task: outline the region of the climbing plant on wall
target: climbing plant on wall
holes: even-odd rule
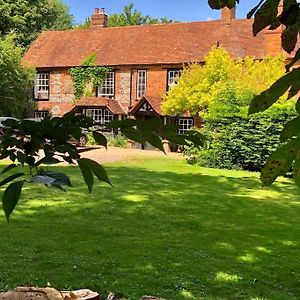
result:
[[[101,67],[94,65],[97,58],[96,54],[91,54],[83,60],[79,67],[70,68],[69,72],[72,78],[73,85],[75,98],[75,101],[79,99],[84,96],[92,96],[92,93],[95,88],[101,86],[104,80],[106,73],[112,69],[105,67]]]

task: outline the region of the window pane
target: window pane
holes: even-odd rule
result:
[[[98,91],[97,96],[114,96],[114,87],[115,83],[114,81],[115,77],[115,73],[113,72],[107,72],[107,73],[105,77],[104,81],[101,87],[98,88]]]
[[[147,71],[145,70],[138,70],[137,75],[137,98],[140,98],[145,95],[146,91],[146,81]]]
[[[168,71],[168,90],[178,82],[178,79],[180,76],[181,71],[179,70],[172,70]]]
[[[34,98],[38,100],[38,99],[43,100],[48,100],[49,96],[49,73],[37,73],[35,78],[34,93]]]
[[[42,120],[47,117],[49,116],[49,111],[43,110],[37,110],[35,111],[34,112],[34,118],[38,120]]]
[[[102,108],[98,108],[100,109],[86,109],[85,111],[85,115],[92,118],[94,121],[95,122],[104,125],[113,120],[113,115],[108,109]]]
[[[179,128],[178,130],[178,134],[183,134],[192,127],[194,126],[194,120],[190,118],[188,119],[186,118],[182,118],[178,120],[178,124]]]

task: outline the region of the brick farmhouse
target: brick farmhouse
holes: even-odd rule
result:
[[[253,20],[235,19],[235,9],[223,8],[220,19],[211,21],[120,27],[107,27],[108,17],[103,9],[95,9],[90,28],[59,31],[43,31],[24,56],[23,63],[37,69],[33,98],[38,102],[34,117],[43,117],[49,114],[53,116],[60,116],[71,110],[91,116],[96,122],[104,124],[113,119],[121,119],[127,116],[138,118],[160,117],[164,123],[175,122],[179,125],[179,134],[197,124],[198,118],[187,115],[174,117],[162,115],[161,105],[164,96],[176,81],[184,65],[193,62],[202,63],[206,54],[216,45],[222,46],[234,57],[240,57],[251,56],[260,59],[267,55],[275,55],[281,52],[280,28],[274,31],[263,31],[255,37],[252,36],[252,26]],[[75,103],[72,82],[69,72],[69,68],[79,66],[84,59],[93,53],[97,56],[96,65],[110,67],[112,71],[108,72],[103,85],[95,90],[93,97],[81,99]]]

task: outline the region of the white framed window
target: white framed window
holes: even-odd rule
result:
[[[138,70],[137,73],[137,97],[138,99],[142,98],[145,94],[146,93],[147,77],[147,71],[145,70]]]
[[[35,78],[34,89],[34,98],[37,100],[48,100],[49,98],[49,73],[37,73]]]
[[[111,71],[107,72],[103,82],[102,86],[97,88],[97,97],[105,96],[108,97],[113,97],[115,93],[115,72]]]
[[[170,90],[173,86],[177,84],[179,78],[181,73],[181,70],[169,70],[168,73],[168,90]]]
[[[34,118],[38,120],[42,120],[47,117],[49,116],[49,111],[47,110],[35,110],[34,113]]]
[[[85,115],[92,118],[94,122],[104,125],[105,125],[111,121],[113,120],[113,115],[108,109],[104,108],[98,108],[96,109],[86,109],[85,111]]]
[[[183,134],[192,127],[194,126],[194,120],[191,118],[180,118],[178,121],[178,126],[179,126],[178,130],[178,134]]]

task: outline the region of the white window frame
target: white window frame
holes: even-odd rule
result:
[[[49,116],[49,111],[47,110],[35,110],[34,113],[34,118],[37,120],[42,120],[47,117]]]
[[[176,85],[181,74],[181,70],[179,69],[175,69],[177,70],[168,70],[168,74],[167,85],[169,91],[174,85]]]
[[[111,121],[112,121],[114,117],[113,113],[109,110],[105,108],[95,108],[91,109],[85,109],[85,110],[84,114],[87,116],[92,118],[94,122],[99,123],[97,124],[105,125]]]
[[[178,134],[181,135],[186,133],[186,131],[190,130],[194,125],[194,120],[191,118],[179,118],[178,121]]]
[[[146,70],[140,69],[142,70],[137,70],[137,99],[141,99],[146,93],[147,85],[147,70]]]
[[[110,71],[106,73],[102,86],[98,87],[97,90],[97,97],[114,97],[115,93],[115,73],[114,71]]]
[[[34,85],[34,98],[37,100],[49,100],[50,81],[50,79],[49,72],[41,72],[36,74]]]

